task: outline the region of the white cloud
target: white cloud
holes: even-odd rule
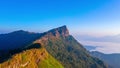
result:
[[[108,54],[111,53],[120,53],[120,43],[110,42],[102,42],[88,41],[80,41],[80,43],[82,43],[84,45],[97,46],[95,47],[97,48],[92,51],[97,51]]]

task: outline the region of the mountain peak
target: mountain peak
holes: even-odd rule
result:
[[[65,36],[63,37],[68,36],[69,36],[69,32],[66,26],[64,25],[65,26],[60,26],[62,27],[55,28],[47,32],[48,33],[50,33],[54,35],[55,36]]]
[[[60,33],[60,34],[64,36],[68,36],[69,34],[69,30],[68,30],[66,25],[62,26],[55,29]]]
[[[67,27],[68,26],[64,25],[60,27],[58,27],[58,29],[62,28],[63,29],[67,29]]]

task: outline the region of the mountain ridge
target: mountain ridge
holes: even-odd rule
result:
[[[69,32],[66,26],[60,26],[62,27],[55,28],[46,32],[37,34],[35,33],[36,34],[32,33],[34,34],[28,33],[26,34],[26,31],[25,33],[26,35],[21,35],[24,34],[24,31],[20,31],[21,33],[19,34],[18,32],[17,36],[15,33],[17,39],[14,41],[19,41],[18,37],[19,38],[21,38],[20,40],[26,39],[23,37],[26,36],[27,36],[26,40],[22,41],[23,42],[27,42],[23,47],[23,44],[21,44],[23,52],[24,51],[26,51],[26,49],[32,48],[37,49],[34,47],[42,46],[40,47],[45,48],[48,53],[57,60],[66,68],[107,68],[107,65],[103,62],[100,60],[89,55],[88,51],[78,42],[77,43],[77,39],[76,41],[73,36],[69,34]],[[39,46],[32,45],[30,44],[36,44]],[[16,43],[15,43],[16,45],[18,44]],[[19,47],[20,48],[21,50],[21,47]],[[32,34],[32,38],[31,36]],[[14,37],[13,35],[12,37]]]
[[[94,67],[99,68],[103,66],[103,68],[107,68],[104,66],[104,63],[96,58],[92,58],[88,53],[85,48],[72,37],[69,33],[69,32],[66,27],[64,27],[67,32],[66,32],[62,34],[60,33],[59,35],[59,31],[60,30],[56,31],[58,29],[54,29],[47,32],[49,33],[45,33],[45,35],[39,39],[35,41],[35,43],[39,43],[45,47],[49,53],[53,56],[58,60],[61,61],[62,64],[67,68],[71,68],[75,67],[76,68],[90,68]],[[88,64],[91,62],[97,62],[97,61],[101,62],[100,65],[96,63],[94,63],[90,65]],[[84,63],[80,63],[83,62],[87,63],[86,64],[86,67]],[[63,58],[62,60],[59,56],[63,57]],[[64,56],[67,54],[69,56]],[[82,59],[82,58],[84,58],[87,60]],[[77,62],[77,60],[78,58],[79,60]],[[67,35],[64,34],[67,33]],[[58,27],[61,28],[63,27]],[[77,58],[76,60],[75,58]],[[81,58],[80,60],[79,58]],[[80,56],[81,55],[83,56]],[[89,61],[90,60],[92,61]]]

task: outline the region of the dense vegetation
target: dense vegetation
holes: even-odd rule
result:
[[[69,36],[65,38],[62,37],[58,39],[52,40],[53,39],[49,39],[48,44],[45,46],[49,53],[54,56],[57,60],[61,61],[62,63],[65,67],[66,68],[106,68],[106,67],[102,61],[96,58],[91,57],[85,49],[78,43],[77,42],[72,36]]]

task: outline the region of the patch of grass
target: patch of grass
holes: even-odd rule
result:
[[[57,60],[50,55],[48,55],[48,58],[44,60],[41,61],[38,66],[40,68],[64,68]]]

